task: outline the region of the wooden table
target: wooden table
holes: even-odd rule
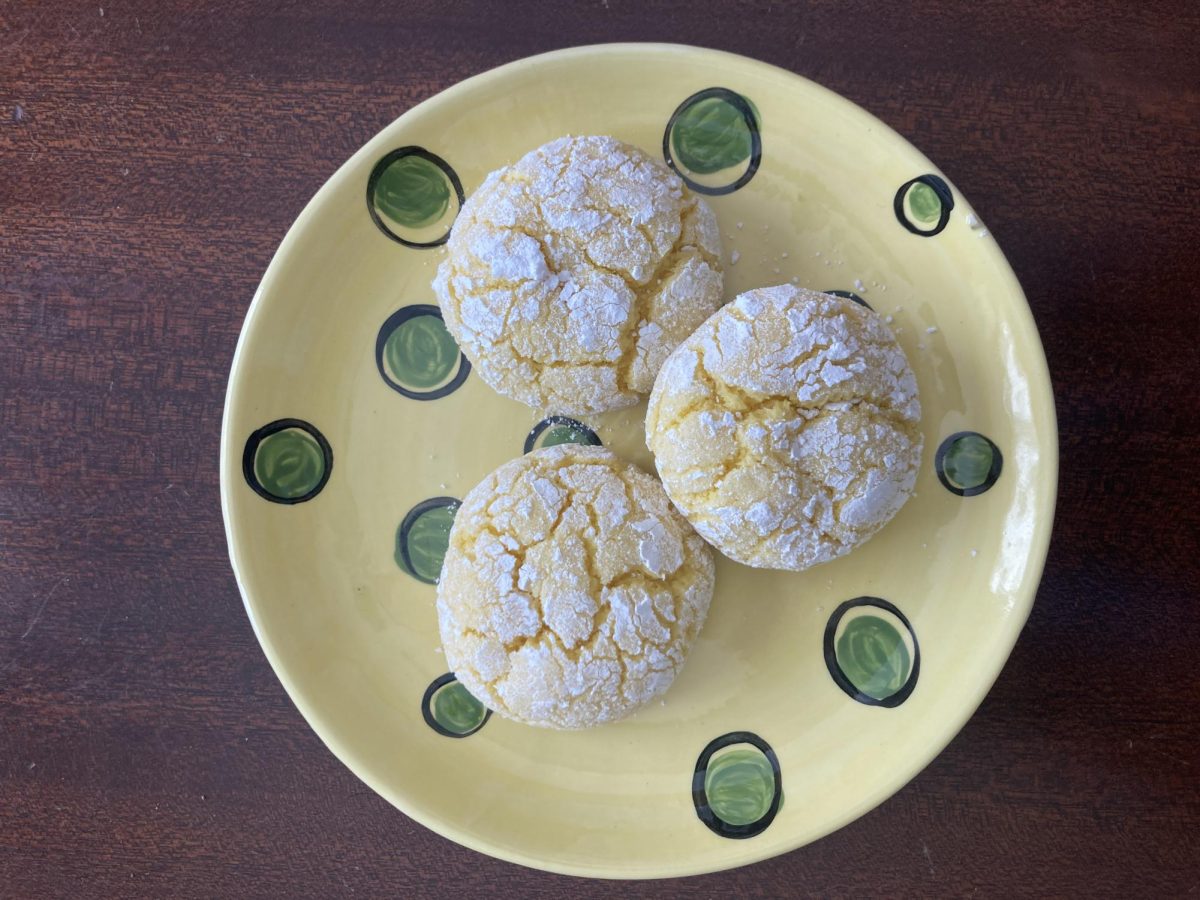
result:
[[[1200,891],[1200,512],[1200,392],[1200,66],[1195,62],[1200,10],[1195,3],[850,4],[602,0],[584,5],[372,2],[201,2],[197,0],[0,1],[0,897],[669,896],[1186,896]],[[883,807],[817,844],[742,871],[631,887],[541,874],[471,853],[419,827],[364,787],[317,741],[280,688],[250,630],[227,559],[218,498],[218,439],[225,385],[235,341],[259,276],[298,211],[343,160],[410,105],[488,67],[560,46],[616,40],[664,40],[720,47],[788,67],[864,105],[930,155],[983,214],[1025,286],[1051,363],[1062,435],[1062,476],[1055,536],[1037,604],[1010,662],[977,715],[937,761]]]

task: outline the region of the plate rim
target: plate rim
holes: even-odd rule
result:
[[[607,866],[565,863],[494,845],[463,832],[454,821],[426,811],[374,777],[370,769],[309,704],[302,690],[294,685],[269,636],[259,625],[240,563],[246,541],[238,538],[231,511],[240,454],[230,430],[231,408],[246,376],[248,332],[261,309],[265,292],[278,275],[299,236],[316,216],[335,184],[347,179],[361,158],[369,156],[382,136],[429,105],[446,101],[483,83],[531,66],[573,58],[634,53],[692,55],[711,58],[716,65],[729,61],[800,83],[805,90],[817,92],[865,124],[905,144],[933,173],[945,174],[908,139],[859,104],[792,70],[736,53],[712,48],[668,42],[616,42],[573,46],[517,59],[463,79],[415,104],[380,129],[339,166],[306,203],[281,240],[255,290],[241,326],[231,363],[222,412],[219,465],[222,518],[232,570],[252,631],[288,698],[327,749],[361,781],[402,813],[442,837],[485,855],[537,870],[579,877],[626,880],[684,877],[738,868],[789,853],[828,836],[874,809],[902,790],[948,746],[982,704],[1007,662],[1032,609],[1044,571],[1056,512],[1059,465],[1057,413],[1045,350],[1028,300],[1009,262],[994,240],[980,249],[990,256],[1006,291],[1019,301],[1011,312],[1038,344],[1027,371],[1033,408],[1045,409],[1049,426],[1037,442],[1049,452],[1038,458],[1043,470],[1039,483],[1048,506],[1032,537],[1027,562],[1030,586],[1006,619],[1002,637],[1007,649],[993,671],[980,680],[976,696],[944,719],[950,724],[926,747],[927,752],[913,756],[889,785],[823,823],[814,835],[757,850],[747,842],[743,860],[729,863],[681,865],[668,858],[653,868],[615,870]]]

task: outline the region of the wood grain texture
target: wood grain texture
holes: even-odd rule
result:
[[[324,3],[179,0],[0,1],[0,897],[243,897],[994,896],[1181,897],[1200,892],[1199,492],[1193,466],[1200,452],[1200,224],[1200,66],[1194,51],[1200,12],[1196,3],[1050,2],[873,4],[601,0],[586,4],[364,1]],[[1062,476],[1055,536],[1038,602],[1010,662],[977,714],[944,753],[890,802],[825,840],[775,860],[727,874],[630,886],[543,875],[477,855],[422,829],[367,790],[320,745],[277,683],[253,637],[227,561],[218,498],[218,438],[226,377],[242,319],[269,257],[301,207],[345,158],[406,108],[465,77],[519,57],[569,45],[619,40],[664,40],[718,47],[784,66],[838,91],[887,121],[936,161],[987,220],[1025,287],[1050,359],[1062,435]]]

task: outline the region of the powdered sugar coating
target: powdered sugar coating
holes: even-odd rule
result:
[[[647,441],[668,494],[701,535],[734,560],[757,567],[798,570],[841,556],[871,537],[895,515],[913,491],[921,457],[920,408],[915,377],[894,335],[878,315],[849,299],[784,285],[745,292],[710,318],[666,360],[651,395],[646,420]]]
[[[525,723],[561,729],[576,729],[619,719],[664,692],[678,673],[705,618],[715,583],[711,551],[670,503],[659,482],[601,448],[567,444],[537,450],[500,466],[469,493],[456,514],[438,587],[437,609],[445,657],[461,684],[493,711]]]
[[[501,393],[544,411],[585,416],[629,405],[648,393],[664,358],[721,303],[720,237],[713,212],[669,168],[636,148],[609,137],[567,137],[542,146],[509,167],[493,172],[465,203],[457,219],[433,285],[448,328],[485,382]]]

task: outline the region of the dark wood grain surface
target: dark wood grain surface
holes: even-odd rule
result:
[[[788,3],[605,0],[588,4],[207,2],[203,0],[0,1],[0,897],[654,896],[1184,896],[1200,893],[1200,474],[1200,224],[1200,8],[1194,2]],[[819,843],[754,867],[695,879],[627,886],[547,875],[485,858],[426,831],[376,797],[327,752],[287,699],[252,635],[226,556],[218,496],[218,439],[225,384],[237,335],[257,281],[294,216],[341,162],[404,109],[467,76],[520,57],[572,44],[656,39],[718,47],[760,58],[817,80],[877,114],[933,158],[985,217],[1025,287],[1046,346],[1061,422],[1062,472],[1055,537],[1033,615],[997,685],[963,732],[931,766],[887,804]]]

